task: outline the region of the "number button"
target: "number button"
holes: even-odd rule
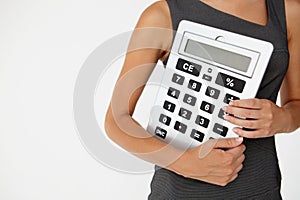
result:
[[[230,94],[226,94],[223,101],[224,103],[228,104],[232,101],[234,100],[238,100],[241,98],[232,95]]]
[[[213,99],[218,99],[220,92],[219,90],[213,88],[208,86],[205,94],[210,97],[215,98]]]
[[[200,142],[202,142],[204,137],[204,134],[194,129],[193,129],[190,136],[192,136],[190,137]]]
[[[163,114],[161,114],[159,120],[160,122],[168,126],[170,125],[171,118]]]
[[[212,114],[214,110],[215,106],[205,101],[203,101],[200,107],[200,109],[208,113]]]
[[[184,85],[183,84],[185,78],[182,76],[175,73],[174,73],[172,78],[172,82],[176,83],[180,85]]]
[[[199,92],[201,87],[201,83],[198,82],[193,80],[190,80],[188,86],[188,88],[193,90]]]
[[[188,104],[194,106],[196,102],[196,97],[194,97],[188,94],[185,94],[183,101]]]
[[[206,118],[199,115],[198,115],[196,119],[195,123],[205,128],[207,128],[209,124],[210,120]]]
[[[213,132],[214,132],[224,137],[226,137],[228,130],[228,128],[217,123],[214,125]]]
[[[182,59],[178,59],[177,66],[176,64],[176,69],[178,69],[179,70],[195,76],[199,76],[201,68],[201,65],[200,65],[190,62],[187,61]]]
[[[233,90],[240,93],[243,91],[244,87],[246,82],[237,78],[221,73],[219,73],[216,80],[216,84],[223,86],[226,88]]]
[[[170,87],[167,94],[172,97],[176,99],[178,99],[180,92],[180,91],[174,88]]]
[[[187,128],[188,127],[184,124],[177,121],[176,122],[174,126],[174,129],[182,133],[185,133]]]
[[[165,109],[171,112],[174,112],[175,108],[175,104],[172,103],[168,101],[165,101],[163,107]]]
[[[165,139],[167,132],[167,131],[159,127],[156,127],[155,131],[155,135],[156,135],[161,138]]]
[[[184,118],[189,120],[191,118],[192,112],[183,108],[180,108],[179,115],[180,116]]]

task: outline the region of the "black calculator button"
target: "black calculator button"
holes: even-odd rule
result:
[[[184,81],[185,78],[182,76],[175,73],[174,73],[172,78],[172,82],[179,84],[179,85],[183,85]]]
[[[232,95],[230,94],[226,94],[223,101],[224,103],[228,104],[232,101],[234,100],[238,100],[241,98]]]
[[[205,101],[203,101],[200,107],[200,109],[208,113],[212,114],[214,110],[215,106]]]
[[[244,87],[246,82],[243,80],[227,75],[220,72],[217,77],[216,82],[216,84],[223,86],[226,88],[233,90],[240,93],[243,91]]]
[[[194,129],[193,129],[191,133],[190,137],[200,142],[202,142],[204,138],[205,135],[202,133]]]
[[[168,101],[165,101],[163,107],[165,109],[171,112],[174,112],[175,108],[175,104],[172,103]]]
[[[177,63],[176,68],[177,69],[179,70],[195,76],[199,76],[201,69],[201,65],[196,64],[182,59],[180,58],[179,58]]]
[[[210,120],[202,116],[198,115],[196,119],[195,123],[205,128],[207,128],[209,124]]]
[[[182,133],[185,133],[187,128],[188,127],[184,124],[177,121],[176,122],[174,126],[174,129]]]
[[[208,86],[205,94],[210,97],[215,98],[213,99],[218,99],[220,92],[220,91],[214,88]]]
[[[179,116],[183,117],[184,118],[189,120],[191,118],[192,112],[183,108],[180,108],[179,112]]]
[[[184,102],[190,105],[194,106],[196,102],[196,97],[194,97],[188,94],[185,94],[183,101]]]
[[[228,130],[228,128],[217,123],[216,123],[213,128],[213,132],[214,132],[224,137],[226,137]]]
[[[188,88],[193,90],[199,92],[202,84],[196,81],[192,80],[190,80],[188,84]]]
[[[159,127],[156,127],[155,131],[155,135],[164,139],[165,139],[167,132],[167,131]]]
[[[172,97],[176,99],[178,99],[180,92],[180,91],[174,88],[170,87],[167,94]]]
[[[224,115],[228,115],[227,114],[223,109],[220,109],[218,116],[219,118],[224,120]]]
[[[163,114],[161,114],[159,119],[159,123],[160,122],[168,126],[170,125],[171,118]]]
[[[207,81],[211,81],[212,79],[212,77],[208,75],[204,74],[202,78]]]

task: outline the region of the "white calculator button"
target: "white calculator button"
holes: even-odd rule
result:
[[[180,58],[179,58],[177,63],[176,68],[177,69],[179,70],[195,76],[199,76],[201,69],[201,65],[196,64],[182,59]]]
[[[155,131],[155,135],[164,139],[165,139],[167,132],[167,131],[159,127],[156,127]]]
[[[170,125],[171,119],[171,118],[163,114],[161,114],[159,118],[159,122],[160,122],[168,126]]]
[[[210,73],[212,73],[212,68],[208,68],[207,72]]]
[[[180,122],[176,121],[175,126],[174,124],[174,129],[182,133],[185,133],[187,128],[188,127],[184,124]]]
[[[211,81],[212,79],[212,77],[208,75],[205,74],[204,73],[202,78],[207,81]]]
[[[216,82],[216,84],[223,86],[226,88],[233,90],[240,93],[243,92],[244,87],[246,82],[245,81],[228,75],[220,72],[217,77]]]
[[[217,123],[216,123],[213,128],[213,132],[214,132],[224,137],[226,137],[228,130],[228,128]]]
[[[228,104],[232,101],[234,100],[238,100],[241,98],[232,95],[230,94],[226,94],[223,101],[224,103]]]
[[[207,128],[209,124],[210,120],[202,116],[198,115],[195,121],[195,123],[205,128]]]
[[[170,87],[167,94],[169,95],[167,96],[170,96],[176,99],[178,99],[180,92],[180,91],[174,88]]]
[[[183,85],[184,81],[185,78],[182,76],[178,74],[174,73],[172,78],[172,82],[176,83],[180,85]]]
[[[199,82],[195,81],[191,79],[188,84],[188,88],[193,90],[199,92],[202,84]]]
[[[216,89],[209,86],[208,85],[206,92],[205,93],[206,95],[215,99],[218,99],[220,92],[220,91]]]
[[[200,109],[208,113],[212,114],[214,110],[215,106],[214,105],[209,103],[205,101],[204,100],[201,104]]]
[[[168,101],[165,101],[163,107],[165,109],[171,112],[174,112],[175,108],[175,104],[172,103]]]
[[[196,97],[194,97],[188,94],[185,94],[184,97],[183,102],[184,102],[190,105],[194,106],[196,103]]]
[[[205,135],[202,133],[194,129],[193,129],[191,133],[190,137],[200,142],[202,142]]]
[[[182,108],[180,108],[179,112],[179,116],[180,116],[184,118],[189,120],[191,118],[192,112],[186,109]]]

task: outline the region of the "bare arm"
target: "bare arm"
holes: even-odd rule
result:
[[[141,84],[145,84],[155,64],[159,59],[163,59],[171,45],[172,39],[172,26],[167,5],[165,1],[161,1],[154,4],[145,10],[138,22],[130,43],[125,62],[112,97],[111,105],[108,110],[105,122],[105,128],[108,135],[113,141],[128,151],[145,160],[166,168],[184,176],[220,185],[225,185],[232,181],[238,176],[238,172],[242,169],[242,163],[244,159],[244,154],[245,146],[241,144],[243,140],[230,139],[217,141],[209,151],[208,155],[203,158],[199,159],[199,151],[203,146],[187,151],[183,152],[152,137],[139,125],[135,123],[131,116],[137,101],[142,91]],[[148,27],[162,28],[167,31],[148,29],[144,32],[142,28],[150,28]],[[226,152],[219,148],[232,148]],[[140,88],[133,92],[133,89]]]

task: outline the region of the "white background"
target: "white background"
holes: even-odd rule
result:
[[[120,173],[104,167],[91,157],[83,147],[75,129],[72,110],[72,98],[75,81],[81,66],[90,53],[104,41],[122,32],[132,30],[140,14],[154,0],[138,1],[121,0],[115,1],[91,0],[38,0],[1,0],[0,5],[0,150],[0,199],[7,200],[64,200],[68,199],[77,200],[86,199],[90,200],[103,199],[147,199],[152,174],[136,175]],[[299,132],[291,135],[283,135],[277,138],[279,158],[283,176],[283,187],[282,192],[285,199],[297,199],[300,195],[297,182],[300,177],[300,168],[298,148],[300,143],[300,136]],[[106,104],[108,99],[103,97],[102,101]],[[106,86],[113,86],[112,81]]]

